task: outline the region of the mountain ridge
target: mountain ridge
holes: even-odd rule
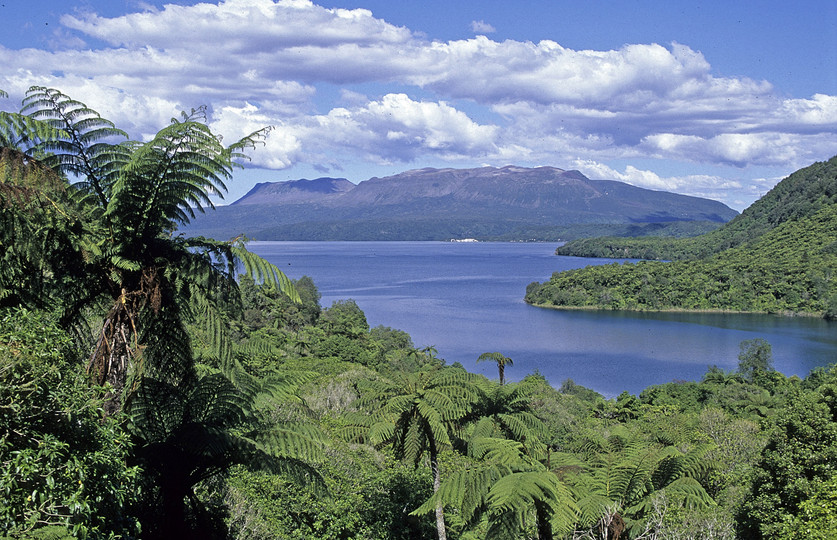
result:
[[[591,180],[578,171],[547,167],[532,168],[507,166],[464,169],[416,169],[385,177],[373,177],[356,185],[343,178],[330,178],[258,183],[243,197],[211,214],[199,216],[186,229],[190,234],[217,237],[233,237],[241,234],[261,240],[440,240],[461,237],[536,239],[522,234],[525,229],[558,227],[568,231],[577,225],[695,222],[725,223],[738,213],[717,201],[642,188],[611,180]]]

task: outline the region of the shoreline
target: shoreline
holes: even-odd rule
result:
[[[637,313],[696,313],[715,314],[770,315],[788,318],[802,317],[807,318],[824,318],[824,313],[782,311],[778,312],[737,310],[725,309],[693,309],[685,308],[635,309],[625,308],[617,309],[605,307],[593,306],[563,306],[543,304],[537,304],[526,302],[528,305],[539,308],[547,309],[571,311],[617,311]]]

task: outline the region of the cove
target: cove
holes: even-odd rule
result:
[[[699,380],[711,364],[729,371],[736,369],[740,341],[762,337],[772,345],[775,368],[787,375],[805,376],[811,369],[837,362],[837,325],[817,318],[745,314],[617,312],[609,311],[563,311],[532,307],[523,301],[526,286],[533,281],[546,281],[552,272],[599,264],[611,264],[623,261],[554,256],[555,243],[361,242],[251,242],[248,248],[275,264],[291,278],[311,276],[322,295],[321,304],[326,309],[336,300],[353,299],[365,313],[370,326],[384,325],[409,332],[416,347],[433,346],[448,363],[459,362],[469,370],[497,378],[496,368],[487,363],[475,364],[482,352],[498,351],[515,361],[506,371],[507,378],[515,381],[531,373],[540,372],[555,388],[568,378],[612,398],[624,390],[636,394],[649,385],[681,380]]]

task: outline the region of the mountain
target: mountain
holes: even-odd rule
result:
[[[646,224],[658,224],[658,229],[670,224],[694,222],[721,224],[736,216],[736,211],[716,201],[645,189],[610,180],[590,180],[579,172],[550,167],[527,168],[508,166],[501,168],[487,167],[472,169],[419,169],[381,178],[375,177],[355,185],[345,179],[323,178],[276,183],[260,183],[235,203],[199,217],[185,229],[189,234],[225,238],[242,234],[260,240],[438,240],[467,237],[481,238],[530,239],[560,231],[571,234],[574,228],[595,229],[600,226],[619,229]]]
[[[330,197],[342,195],[354,188],[356,185],[344,178],[319,178],[312,180],[305,179],[282,182],[274,182],[258,183],[246,194],[241,198],[233,203],[233,205],[268,205],[324,202]]]
[[[634,264],[588,267],[577,271],[556,273],[546,283],[532,283],[527,287],[526,302],[547,307],[588,307],[605,309],[658,310],[707,310],[818,314],[830,319],[837,319],[837,281],[833,276],[837,262],[837,156],[827,162],[817,163],[790,175],[735,219],[722,227],[701,237],[666,242],[666,249],[686,260],[670,262],[644,261]],[[616,246],[619,239],[608,239]]]
[[[810,216],[825,207],[837,203],[837,155],[828,161],[815,163],[791,174],[739,215],[723,226],[706,234],[687,239],[661,238],[618,238],[606,237],[578,239],[558,248],[558,255],[676,260],[702,258],[753,241],[785,222]]]

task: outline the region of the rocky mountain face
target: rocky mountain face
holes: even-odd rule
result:
[[[327,178],[258,184],[246,195],[231,205],[199,217],[187,230],[191,233],[222,238],[242,234],[262,240],[296,239],[341,240],[365,239],[408,240],[446,239],[460,236],[487,237],[510,234],[515,230],[584,224],[624,224],[699,221],[723,223],[736,216],[737,212],[716,201],[641,188],[614,181],[589,179],[579,172],[550,167],[529,168],[509,166],[503,168],[487,167],[472,169],[418,169],[383,178],[375,177],[355,185],[345,179]]]

